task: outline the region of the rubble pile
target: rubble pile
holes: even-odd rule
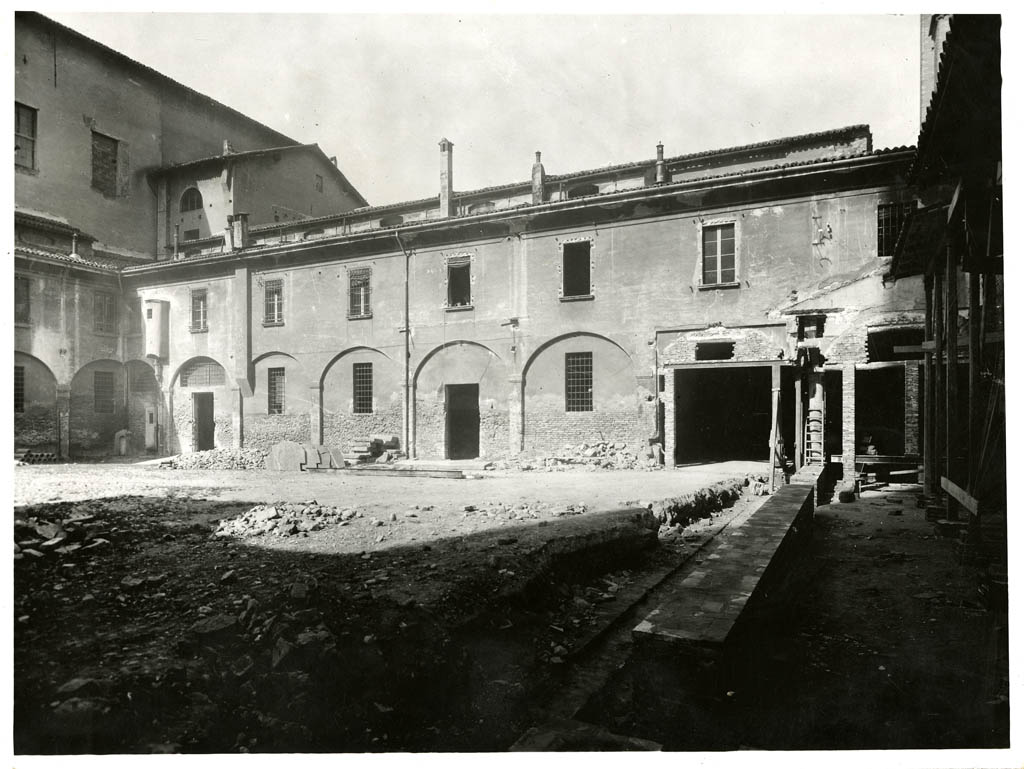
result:
[[[753,495],[761,495],[767,493],[767,481],[749,476],[719,482],[691,493],[653,501],[637,500],[624,502],[624,506],[636,506],[648,508],[663,525],[684,525],[708,517],[724,509],[731,507],[747,488]]]
[[[518,460],[513,462],[513,466],[522,471],[538,470],[549,472],[579,469],[594,470],[606,469],[625,470],[652,470],[660,467],[658,460],[652,455],[641,456],[629,448],[625,442],[614,442],[600,441],[565,445],[560,453],[553,456],[539,457],[529,460]]]
[[[215,449],[206,451],[195,452],[174,457],[167,465],[173,469],[265,469],[266,452],[258,449]]]
[[[278,503],[270,505],[257,505],[238,517],[222,521],[214,533],[215,536],[250,537],[269,535],[284,537],[300,535],[334,525],[347,525],[349,521],[363,516],[361,512],[351,508],[340,508],[332,506],[320,506],[315,499],[307,502],[297,503]]]
[[[50,560],[62,558],[80,551],[84,554],[90,554],[110,545],[110,532],[106,521],[97,519],[96,515],[79,510],[66,517],[51,516],[47,518],[32,516],[26,518],[16,517],[14,523],[14,561]]]

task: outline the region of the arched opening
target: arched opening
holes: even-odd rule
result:
[[[129,432],[129,450],[134,454],[158,452],[160,445],[161,422],[160,409],[160,393],[154,370],[148,363],[140,360],[132,360],[125,363],[127,395],[126,401],[127,415],[127,428]]]
[[[356,439],[380,438],[386,445],[399,446],[403,419],[403,372],[398,363],[379,350],[366,347],[358,347],[342,352],[328,364],[321,378],[321,414],[323,443],[347,451]]]
[[[203,208],[203,200],[200,191],[195,187],[190,187],[183,192],[180,202],[180,210],[182,213],[200,210]]]
[[[257,356],[253,364],[254,378],[253,397],[247,400],[244,411],[244,432],[246,448],[257,448],[269,451],[274,444],[284,440],[305,443],[310,442],[310,389],[312,385],[302,365],[291,355],[276,351]]]
[[[81,368],[72,379],[70,393],[69,438],[69,451],[72,456],[105,456],[115,453],[115,437],[117,432],[127,428],[127,405],[125,395],[125,368],[120,362],[113,360],[100,360],[91,362]]]
[[[57,453],[59,449],[59,440],[57,408],[57,386],[56,379],[52,372],[43,362],[28,354],[15,352],[14,361],[14,448]]]
[[[232,389],[229,385],[225,370],[219,363],[211,358],[202,356],[185,361],[172,380],[173,384],[171,393],[170,446],[172,452],[189,452],[231,447],[233,437],[232,414]]]

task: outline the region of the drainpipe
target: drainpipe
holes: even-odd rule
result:
[[[404,395],[403,444],[408,457],[413,459],[413,450],[410,444],[411,426],[410,359],[410,306],[409,302],[410,288],[410,255],[404,245],[398,232],[394,231],[395,237],[405,257],[404,288],[404,319],[402,331],[404,335]]]

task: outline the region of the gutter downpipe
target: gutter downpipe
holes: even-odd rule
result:
[[[403,443],[408,458],[414,458],[412,447],[410,443],[411,427],[410,357],[410,307],[409,300],[410,278],[410,256],[401,239],[399,232],[395,231],[395,237],[405,257],[404,286],[404,319],[402,332],[404,336],[404,368]]]

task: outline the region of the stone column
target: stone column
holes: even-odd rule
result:
[[[230,390],[232,403],[232,449],[239,449],[244,448],[244,400],[241,388],[233,388]]]
[[[919,454],[920,449],[919,445],[920,403],[919,399],[920,365],[918,361],[906,361],[904,374],[905,396],[905,409],[904,428],[905,432],[904,447],[904,452],[909,455]]]
[[[310,442],[314,445],[322,445],[323,439],[321,397],[321,393],[319,385],[310,387],[309,404],[310,428]]]
[[[664,455],[666,467],[675,467],[676,445],[677,440],[676,429],[675,398],[676,369],[659,369],[659,375],[664,375],[665,379],[664,391],[661,395],[663,400],[665,433],[664,438]]]
[[[403,398],[402,429],[402,437],[403,445],[400,447],[407,457],[412,458],[412,452],[411,447],[413,443],[412,434],[412,404],[411,400],[413,392],[412,386],[403,382],[402,387]]]
[[[806,430],[807,436],[804,445],[804,464],[824,464],[825,458],[825,404],[823,378],[823,373],[819,370],[810,369],[807,374],[808,382],[808,404],[806,420]]]
[[[524,434],[523,379],[520,374],[509,378],[510,387],[508,404],[509,416],[509,456],[516,457],[523,449]]]
[[[856,411],[855,388],[855,365],[851,363],[843,365],[842,374],[842,437],[843,459],[843,478],[846,483],[854,483],[856,479],[855,472],[856,438],[855,417]]]
[[[56,406],[57,412],[58,454],[63,459],[68,459],[70,455],[70,396],[71,388],[70,384],[57,384],[57,402]]]

